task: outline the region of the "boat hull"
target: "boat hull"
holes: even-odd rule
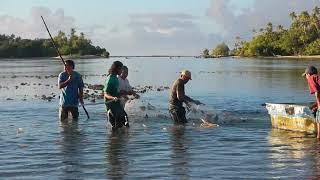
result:
[[[268,111],[269,115],[270,113],[272,127],[280,129],[295,131],[302,132],[312,133],[316,133],[316,124],[314,120],[314,117],[311,111],[307,105],[285,104],[280,104],[266,103],[266,107]]]

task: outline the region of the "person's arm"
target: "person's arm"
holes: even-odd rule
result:
[[[126,80],[126,89],[128,90],[120,90],[120,95],[124,96],[129,95],[133,95],[136,99],[137,97],[137,99],[141,97],[135,92],[127,79]]]
[[[178,100],[179,100],[186,103],[188,106],[190,102],[192,102],[198,105],[203,103],[199,102],[201,101],[195,100],[193,99],[186,95],[185,96],[184,86],[179,84],[177,87],[177,96]]]
[[[70,82],[72,81],[72,75],[69,75],[68,79],[66,81],[62,81],[62,78],[60,73],[59,80],[59,85],[58,83],[59,89],[61,89],[67,86],[69,83]]]
[[[140,95],[138,94],[133,90],[132,89],[132,93],[135,98],[138,99],[140,98]]]
[[[316,98],[317,108],[319,108],[320,106],[320,92],[316,92],[315,94]]]
[[[110,81],[108,83],[107,81],[103,90],[104,94],[104,97],[107,102],[108,101],[112,100],[117,101],[118,97],[113,96],[108,92],[112,92],[112,86],[113,86]]]
[[[318,107],[317,102],[316,101],[315,103],[311,104],[312,105],[308,107],[313,111],[315,111],[317,108]]]
[[[83,91],[84,85],[83,81],[82,76],[80,76],[79,89],[78,94],[80,103],[83,104],[84,104],[83,95]]]
[[[79,91],[79,100],[81,104],[84,104],[83,95],[83,88],[80,88]]]
[[[111,100],[117,101],[118,98],[109,94],[106,92],[105,91],[104,96],[105,99],[110,101]]]

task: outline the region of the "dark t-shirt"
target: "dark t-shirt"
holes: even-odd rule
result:
[[[181,107],[182,107],[183,102],[190,101],[191,99],[187,96],[185,95],[184,84],[183,80],[179,78],[174,82],[172,86],[170,95],[169,100],[170,105]],[[178,100],[178,96],[179,94],[179,98]],[[178,92],[180,93],[177,93]]]

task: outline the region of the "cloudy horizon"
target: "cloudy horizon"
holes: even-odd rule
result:
[[[259,29],[269,22],[271,22],[275,25],[280,25],[288,26],[290,23],[289,13],[293,11],[298,12],[305,10],[309,11],[316,6],[320,6],[320,2],[316,0],[303,1],[299,0],[283,0],[279,1],[273,0],[203,0],[199,2],[195,0],[191,0],[187,2],[180,0],[176,0],[173,2],[168,0],[151,2],[146,0],[141,0],[134,2],[126,0],[105,2],[106,1],[99,0],[92,2],[80,0],[75,4],[69,1],[37,0],[31,0],[27,2],[20,2],[17,0],[4,0],[3,4],[0,8],[0,34],[14,34],[23,38],[48,38],[47,33],[42,23],[40,16],[44,16],[49,27],[53,35],[56,35],[59,30],[69,33],[71,28],[75,28],[77,32],[84,32],[87,38],[91,39],[94,45],[98,45],[105,48],[113,55],[199,55],[202,49],[207,48],[211,49],[219,43],[224,42],[232,46],[237,35],[246,40],[253,36],[252,29]]]

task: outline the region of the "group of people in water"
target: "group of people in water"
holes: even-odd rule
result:
[[[103,90],[104,97],[106,108],[107,116],[113,130],[115,130],[124,127],[129,127],[129,119],[125,109],[124,111],[125,104],[128,99],[128,95],[132,95],[136,98],[140,97],[132,88],[127,78],[128,74],[128,67],[123,65],[123,63],[119,61],[114,61],[108,71]],[[78,107],[79,103],[84,104],[83,95],[84,83],[81,74],[75,71],[75,63],[71,60],[65,61],[64,71],[59,74],[58,79],[58,86],[61,91],[59,107],[59,117],[60,121],[64,122],[68,120],[68,114],[71,114],[73,120],[77,121],[79,116]],[[169,102],[169,110],[172,120],[177,124],[183,124],[187,123],[186,115],[186,111],[183,105],[184,102],[187,107],[189,107],[191,102],[198,105],[202,103],[185,95],[184,85],[191,79],[191,72],[187,70],[183,70],[177,80],[173,84],[170,91]]]

